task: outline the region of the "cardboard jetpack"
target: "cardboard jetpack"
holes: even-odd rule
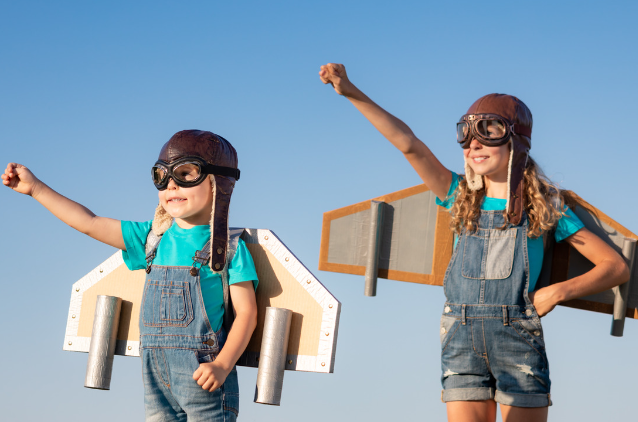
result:
[[[260,229],[230,229],[242,231],[241,236],[253,257],[259,280],[256,296],[258,311],[258,323],[247,348],[237,364],[252,367],[260,367],[260,355],[263,351],[262,339],[270,336],[269,319],[267,309],[277,308],[288,312],[289,332],[281,335],[283,351],[281,364],[286,370],[333,373],[341,304],[282,242],[272,231]],[[144,270],[129,271],[123,261],[122,255],[119,251],[73,284],[63,350],[89,353],[95,340],[98,323],[99,305],[96,313],[96,304],[102,296],[121,298],[116,338],[112,341],[115,355],[140,356],[139,316],[146,274]],[[108,382],[105,387],[85,385],[92,388],[108,389]],[[283,380],[283,368],[281,368],[281,380]],[[110,370],[106,376],[110,382]],[[87,368],[87,379],[91,368]],[[271,347],[267,353],[274,353]]]
[[[320,270],[367,276],[365,294],[369,296],[375,296],[377,277],[401,281],[442,286],[444,275],[453,252],[454,236],[449,228],[450,220],[449,210],[436,205],[435,196],[426,185],[422,184],[373,199],[324,213],[323,220],[319,265]],[[612,335],[621,336],[625,317],[638,319],[638,265],[633,265],[637,236],[594,207],[579,199],[579,205],[573,210],[587,228],[624,256],[630,267],[631,278],[628,282],[616,288],[594,295],[561,303],[565,306],[614,315],[612,322]],[[589,271],[594,265],[566,242],[554,243],[550,234],[538,283],[539,287],[561,282]]]

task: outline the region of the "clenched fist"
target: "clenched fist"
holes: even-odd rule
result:
[[[28,195],[33,196],[36,189],[41,182],[33,174],[28,168],[20,164],[14,163],[9,163],[3,174],[1,176],[3,184],[17,192]]]
[[[350,96],[353,92],[355,88],[348,78],[346,71],[345,66],[341,64],[329,63],[328,64],[321,66],[319,74],[321,81],[325,84],[331,84],[337,93],[346,96]]]

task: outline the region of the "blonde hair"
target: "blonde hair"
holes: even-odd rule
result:
[[[528,157],[527,163],[524,173],[524,207],[528,221],[528,237],[537,238],[554,227],[565,212],[566,205],[572,207],[578,204],[578,196],[571,191],[560,189],[546,177],[542,170],[532,158]],[[463,176],[459,180],[459,186],[455,193],[454,203],[451,208],[451,218],[450,229],[460,235],[464,227],[469,233],[476,230],[482,201],[485,196],[485,187],[475,191],[469,189],[467,182]],[[509,221],[506,209],[503,213],[506,223],[502,228],[504,229]]]

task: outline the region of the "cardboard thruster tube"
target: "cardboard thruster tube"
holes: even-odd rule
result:
[[[118,297],[101,295],[97,296],[93,327],[91,337],[85,382],[85,387],[95,389],[109,390],[118,331],[122,299]]]
[[[365,296],[376,296],[379,256],[383,231],[384,209],[385,202],[371,200],[370,217],[370,221],[367,254],[366,262],[365,283],[365,287],[364,292]]]
[[[626,238],[625,239],[623,244],[622,253],[629,267],[630,279],[625,283],[613,288],[613,291],[615,295],[614,302],[613,315],[611,331],[611,335],[619,337],[623,336],[628,294],[630,289],[635,261],[636,243],[636,239]]]
[[[279,406],[280,404],[289,337],[292,315],[292,311],[288,309],[271,307],[266,307],[265,318],[259,362],[254,402],[259,403]]]

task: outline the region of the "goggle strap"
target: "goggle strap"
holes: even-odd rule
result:
[[[238,181],[240,177],[240,170],[238,169],[221,166],[212,165],[207,163],[203,170],[210,174],[231,177]]]
[[[517,135],[518,134],[526,136],[530,138],[531,138],[531,135],[532,131],[529,127],[517,124],[513,124],[514,131]]]

